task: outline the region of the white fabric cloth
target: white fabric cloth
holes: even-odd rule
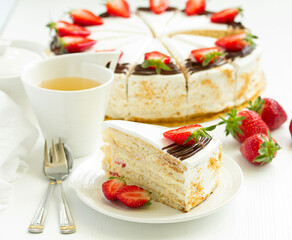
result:
[[[24,115],[21,109],[4,93],[0,91],[0,212],[7,208],[11,199],[13,192],[13,185],[11,182],[17,179],[27,172],[28,168],[28,164],[23,160],[30,152],[35,144],[38,137],[38,131]]]

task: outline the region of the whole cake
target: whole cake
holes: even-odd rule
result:
[[[103,162],[103,168],[108,176],[117,176],[124,177],[128,184],[134,184],[150,192],[153,199],[177,209],[186,212],[206,199],[214,190],[220,181],[221,155],[221,146],[219,142],[213,138],[201,138],[193,144],[186,146],[182,146],[175,143],[162,135],[170,129],[158,126],[126,121],[116,120],[104,121],[104,144],[102,148],[105,154]],[[193,125],[195,128],[199,125]],[[194,128],[190,129],[192,133]]]
[[[107,6],[107,12],[99,15],[100,21],[99,25],[86,27],[89,32],[88,38],[95,42],[87,51],[104,51],[121,50],[121,57],[115,71],[115,77],[106,113],[107,117],[113,119],[122,119],[145,122],[186,122],[198,116],[204,116],[224,111],[235,106],[239,106],[260,94],[264,87],[264,75],[260,67],[261,49],[253,41],[254,36],[239,22],[234,21],[241,9],[237,8],[227,9],[216,13],[205,10],[205,5],[199,6],[189,6],[187,2],[185,11],[169,6],[167,2],[162,10],[154,6],[137,8],[136,12],[130,12],[128,4],[125,0],[108,1],[113,5],[117,2],[122,5],[115,9],[112,5]],[[201,58],[196,58],[192,51],[199,50]],[[56,53],[54,40],[50,48]]]

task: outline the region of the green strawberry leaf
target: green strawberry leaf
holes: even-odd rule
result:
[[[166,71],[170,71],[171,69],[170,67],[163,63],[163,59],[148,59],[144,61],[141,66],[143,67],[141,68],[144,68],[155,67],[156,73],[159,74],[161,73],[161,69],[165,70]]]
[[[200,137],[206,137],[211,139],[212,138],[208,132],[209,131],[213,131],[217,126],[218,125],[213,125],[205,128],[204,127],[197,129],[185,140],[183,144],[185,144],[192,140],[193,138],[195,141],[196,144],[198,142]]]
[[[204,67],[208,65],[209,65],[209,64],[213,59],[213,63],[215,63],[219,58],[220,57],[224,56],[225,54],[215,51],[213,52],[208,53],[201,57],[201,60],[204,59],[202,63],[202,67],[203,65]]]
[[[264,103],[266,102],[259,96],[254,102],[253,104],[251,101],[248,101],[249,106],[248,109],[256,112],[257,112],[259,115],[261,111],[262,111]]]
[[[249,45],[253,48],[255,48],[256,44],[253,40],[254,39],[258,39],[258,37],[254,35],[250,34],[252,33],[247,33],[246,37],[242,39],[245,40],[248,45]]]

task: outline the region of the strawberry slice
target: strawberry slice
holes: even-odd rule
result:
[[[89,39],[84,37],[74,36],[66,36],[64,37],[55,37],[51,44],[51,50],[57,54],[71,53],[82,52],[88,49],[96,43],[96,40]]]
[[[101,17],[95,15],[95,14],[88,10],[84,9],[81,9],[77,10],[73,10],[69,12],[74,24],[82,26],[89,26],[102,25],[103,23],[103,21]]]
[[[223,120],[217,125],[227,124],[225,130],[226,136],[230,134],[237,140],[240,142],[242,142],[249,137],[253,135],[258,133],[262,134],[266,134],[269,130],[269,128],[259,115],[255,112],[250,110],[244,110],[237,113],[237,111],[234,107],[227,115],[229,119],[225,119],[221,117],[219,117]]]
[[[115,177],[111,177],[110,179],[102,184],[102,190],[104,194],[105,197],[109,200],[114,201],[118,200],[117,195],[118,191],[125,187],[126,185],[126,183],[123,177],[119,178]]]
[[[168,9],[169,5],[169,0],[149,0],[150,4],[150,8],[155,14],[159,14],[163,12]]]
[[[215,129],[217,125],[213,125],[206,128],[204,128],[200,125],[198,124],[194,124],[196,125],[189,125],[167,131],[163,133],[163,136],[173,141],[179,145],[192,145],[198,142],[200,136],[201,137],[205,137],[212,138],[207,132],[207,131],[211,131]]]
[[[258,133],[249,137],[242,143],[240,147],[240,151],[245,158],[250,162],[257,165],[266,163],[270,163],[276,155],[277,151],[281,148],[280,147],[277,143],[276,140],[271,137],[270,132],[268,132],[268,135],[264,134],[260,134]]]
[[[251,101],[249,103],[250,105],[249,109],[254,111],[258,113],[271,130],[273,130],[280,127],[287,119],[287,115],[285,111],[279,103],[275,100],[270,98],[266,98],[262,99],[261,97],[258,97],[253,104]]]
[[[107,12],[109,15],[118,16],[126,18],[129,18],[131,14],[129,5],[126,0],[108,0],[106,4]]]
[[[129,185],[122,188],[122,189],[117,192],[117,197],[122,203],[131,208],[135,208],[140,207],[144,205],[150,205],[151,203],[151,198],[149,193],[143,189],[135,185]]]
[[[205,0],[188,0],[186,3],[185,12],[188,16],[197,14],[201,14],[205,12],[206,2]]]
[[[292,138],[292,119],[291,119],[289,127],[289,130]]]
[[[154,52],[145,53],[144,59],[146,60],[141,64],[142,68],[148,68],[155,69],[158,75],[159,74],[161,73],[161,69],[168,71],[171,70],[169,66],[166,65],[169,64],[171,59],[170,57],[157,51],[152,51]]]
[[[216,23],[230,23],[234,22],[235,17],[240,13],[241,13],[244,11],[240,8],[229,8],[213,14],[210,18],[211,22]]]
[[[55,22],[52,22],[46,25],[51,29],[49,30],[54,30],[58,36],[62,37],[65,36],[76,36],[85,37],[89,35],[90,35],[91,32],[87,29],[80,26],[63,21],[59,21]]]
[[[191,51],[191,58],[195,60],[198,63],[203,65],[201,66],[206,66],[210,64],[215,63],[220,57],[224,55],[224,54],[219,51],[221,51],[219,47],[213,47],[209,48],[205,48],[197,49]]]
[[[248,45],[253,47],[254,48],[256,44],[253,41],[253,39],[257,39],[257,36],[253,35],[250,33],[240,33],[242,34],[238,34],[225,37],[222,38],[217,40],[215,43],[216,45],[225,49],[228,51],[241,51],[244,47]]]

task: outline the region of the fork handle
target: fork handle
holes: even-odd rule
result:
[[[48,211],[49,206],[49,202],[55,185],[55,181],[51,181],[48,186],[47,189],[46,193],[41,202],[37,210],[29,227],[28,230],[31,233],[41,233],[43,232],[45,219]]]
[[[60,180],[56,180],[60,194],[60,229],[62,234],[67,234],[76,232],[76,228],[69,205],[67,200],[66,195],[63,188],[62,181]]]

